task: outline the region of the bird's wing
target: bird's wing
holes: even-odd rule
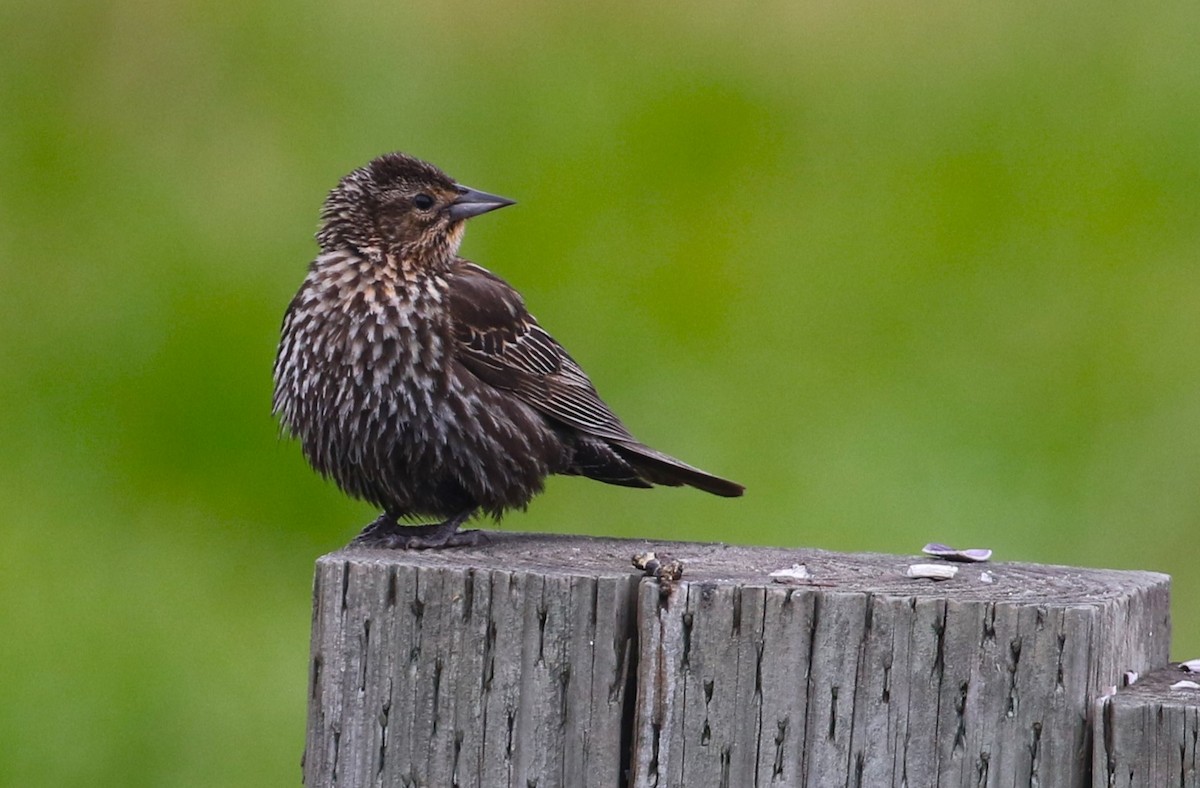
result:
[[[600,438],[637,443],[632,435],[601,399],[582,369],[550,334],[545,331],[527,311],[522,298],[510,285],[481,267],[466,261],[459,261],[451,273],[448,306],[456,337],[458,359],[477,377],[494,387],[510,391],[521,400],[559,422]]]

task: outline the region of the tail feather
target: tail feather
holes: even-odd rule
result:
[[[609,445],[624,459],[636,468],[645,479],[655,484],[674,486],[687,485],[722,497],[738,497],[743,495],[745,488],[741,485],[698,469],[668,455],[636,442],[613,442]]]
[[[618,453],[603,439],[586,436],[577,440],[571,462],[563,472],[572,475],[579,475],[610,484],[629,487],[648,488],[653,486],[649,480],[643,478],[639,470]]]

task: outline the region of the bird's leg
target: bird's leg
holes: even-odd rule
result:
[[[480,530],[458,531],[459,526],[476,512],[472,507],[440,523],[412,526],[401,525],[394,514],[385,512],[364,528],[360,534],[351,542],[351,546],[397,549],[433,549],[447,547],[472,546],[479,543],[483,535]]]
[[[387,512],[383,512],[373,521],[363,528],[359,535],[351,541],[350,546],[385,546],[390,537],[401,528],[395,516]]]

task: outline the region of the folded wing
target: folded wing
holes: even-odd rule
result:
[[[487,384],[508,391],[549,418],[579,432],[576,472],[612,484],[643,487],[657,484],[676,486],[686,484],[722,496],[742,495],[742,486],[709,474],[640,443],[605,404],[578,363],[529,314],[520,295],[504,281],[474,263],[460,260],[452,273],[449,308],[454,326],[458,357],[465,367]]]

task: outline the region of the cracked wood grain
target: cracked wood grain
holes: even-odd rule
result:
[[[1163,788],[1200,788],[1200,689],[1171,689],[1172,684],[1185,679],[1195,679],[1195,674],[1186,673],[1173,666],[1143,676],[1134,684],[1096,702],[1095,711],[1097,730],[1093,744],[1094,786],[1106,788],[1133,788],[1137,786],[1157,786]]]
[[[633,596],[639,579],[628,570],[628,549],[622,546],[620,558],[598,549],[576,567],[581,541],[532,549],[528,543],[494,553],[451,551],[436,555],[398,551],[343,551],[318,560],[315,584],[309,719],[304,774],[308,786],[492,786],[610,788],[621,783],[630,747],[629,718],[635,665]]]
[[[911,559],[893,556],[494,533],[486,546],[435,552],[345,550],[317,561],[304,781],[311,786],[721,787],[768,786],[1086,786],[1102,766],[1107,785],[1195,785],[1196,709],[1170,725],[1193,736],[1169,753],[1156,735],[1156,763],[1168,763],[1174,781],[1145,783],[1129,744],[1150,712],[1110,702],[1108,739],[1091,748],[1094,700],[1126,670],[1147,670],[1165,663],[1169,636],[1167,580],[1163,575],[1001,563],[963,567],[955,579],[936,584],[903,576]],[[631,554],[665,548],[686,564],[683,577],[669,584],[642,577],[628,567]],[[805,563],[813,582],[786,586],[770,579],[772,570]],[[986,568],[994,582],[978,582]]]
[[[964,567],[954,580],[936,584],[903,578],[908,558],[697,546],[691,552],[682,546],[671,549],[689,567],[665,601],[656,582],[645,580],[640,590],[638,731],[658,729],[656,758],[643,757],[644,735],[635,747],[633,786],[740,786],[1086,786],[1091,784],[1091,701],[1120,674],[1119,665],[1157,665],[1166,661],[1169,633],[1167,579],[1163,575],[1008,564],[988,565],[994,583],[979,583],[980,567]],[[814,574],[814,584],[785,586],[769,581],[770,570],[803,562]],[[679,632],[676,650],[661,641]]]

